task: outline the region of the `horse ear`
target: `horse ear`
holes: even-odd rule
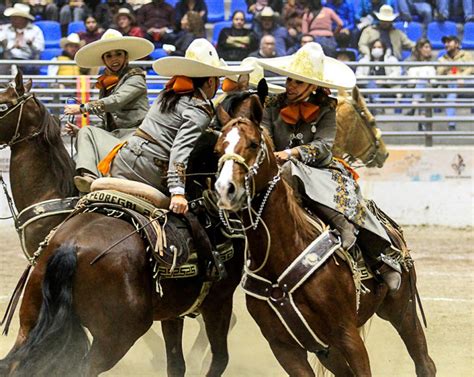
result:
[[[352,95],[354,102],[359,103],[360,99],[360,92],[358,87],[356,86],[354,86],[352,90]]]
[[[24,94],[25,91],[23,81],[23,75],[20,69],[18,69],[15,79],[15,87],[16,91],[20,96]]]
[[[250,105],[249,114],[249,119],[253,122],[258,125],[260,124],[263,118],[263,107],[259,96],[254,94],[249,97],[251,101]]]
[[[267,82],[266,81],[263,77],[259,82],[257,88],[257,93],[260,100],[260,102],[262,105],[264,104],[269,91]]]
[[[222,105],[219,105],[216,110],[216,114],[217,118],[221,124],[223,126],[224,126],[229,122],[231,121],[231,117],[230,116],[223,107]]]
[[[30,91],[32,87],[32,80],[31,78],[29,79],[28,80],[24,86],[25,88],[25,92],[30,92]]]

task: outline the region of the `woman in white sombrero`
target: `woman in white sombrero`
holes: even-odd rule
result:
[[[357,232],[359,244],[371,246],[366,248],[365,255],[367,261],[374,271],[378,271],[391,290],[396,291],[400,284],[400,273],[379,261],[380,255],[391,249],[391,241],[382,225],[367,208],[355,180],[356,176],[342,161],[333,159],[331,151],[336,133],[336,99],[330,97],[330,89],[350,89],[355,86],[356,80],[353,71],[343,63],[324,55],[321,46],[314,41],[305,45],[293,55],[285,57],[259,60],[259,64],[265,69],[286,77],[286,92],[268,99],[266,103],[262,125],[269,131],[275,146],[275,156],[283,166],[284,176],[302,195],[303,201],[324,220],[336,228],[341,233],[342,245],[347,251],[355,244]]]
[[[138,181],[154,186],[166,194],[171,194],[170,209],[176,213],[186,213],[188,209],[185,188],[186,170],[190,154],[202,132],[207,128],[213,115],[211,100],[217,92],[220,76],[244,74],[251,72],[252,67],[227,67],[219,58],[215,49],[207,39],[196,39],[190,44],[183,57],[165,57],[154,62],[153,68],[159,75],[171,77],[166,86],[155,101],[143,122],[137,131],[115,155],[109,156],[108,160],[113,159],[110,171],[110,176]]]
[[[77,65],[83,68],[91,68],[105,66],[105,73],[99,77],[95,87],[100,90],[99,99],[87,103],[66,105],[64,111],[65,115],[73,115],[91,113],[99,116],[103,121],[100,125],[81,128],[77,134],[77,148],[76,169],[80,175],[75,177],[75,183],[80,192],[88,192],[91,182],[100,175],[97,165],[119,141],[131,135],[144,118],[149,108],[145,78],[146,74],[142,69],[130,66],[128,62],[143,58],[150,54],[154,48],[153,44],[145,39],[136,37],[124,37],[119,31],[108,29],[99,40],[91,43],[83,47],[76,53],[75,58]],[[78,132],[70,123],[67,127],[68,132],[73,133]]]

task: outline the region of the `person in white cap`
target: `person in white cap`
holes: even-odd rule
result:
[[[398,16],[390,5],[384,5],[380,7],[379,12],[374,12],[379,22],[378,24],[369,26],[364,29],[361,34],[358,45],[360,53],[366,56],[370,56],[370,46],[374,41],[378,39],[382,40],[392,53],[398,60],[402,60],[402,49],[410,50],[414,47],[415,42],[411,41],[404,32],[393,27],[393,22]]]
[[[165,57],[154,62],[153,69],[161,76],[172,77],[153,105],[137,131],[117,153],[110,156],[113,160],[110,172],[110,176],[133,180],[152,185],[164,193],[171,195],[170,210],[183,215],[188,209],[185,188],[186,173],[189,157],[198,139],[209,124],[213,115],[211,100],[217,92],[220,76],[245,74],[252,72],[252,67],[229,67],[221,62],[214,47],[208,40],[200,38],[193,41],[187,49],[184,57]]]
[[[54,58],[50,61],[74,61],[74,58],[77,52],[86,42],[82,41],[77,33],[72,33],[66,37],[65,37],[60,40],[60,46],[62,50],[62,54]],[[78,76],[81,74],[80,69],[77,65],[52,65],[48,67],[48,76]]]
[[[391,250],[391,241],[385,230],[378,220],[368,209],[355,180],[357,174],[341,160],[334,159],[331,152],[336,132],[336,99],[329,97],[330,89],[352,89],[356,83],[354,72],[345,64],[324,55],[322,48],[318,43],[312,42],[306,44],[293,55],[287,57],[259,60],[259,64],[266,70],[272,71],[287,78],[285,93],[270,98],[266,101],[262,124],[268,131],[274,143],[276,160],[282,165],[284,177],[302,196],[303,201],[320,217],[338,230],[341,236],[343,249],[350,250],[356,241],[364,248],[366,260],[373,270],[377,271],[392,291],[397,291],[401,282],[400,265],[389,259],[390,267],[381,261],[388,260],[386,254]]]
[[[143,38],[135,37],[125,37],[118,31],[109,28],[103,35],[100,40],[86,45],[77,52],[75,59],[78,66],[84,68],[91,68],[105,66],[105,73],[99,77],[95,87],[100,90],[99,99],[81,104],[70,104],[65,106],[64,114],[71,115],[90,113],[97,115],[102,119],[102,124],[95,126],[81,128],[78,133],[76,167],[79,174],[74,180],[77,187],[81,192],[88,192],[90,185],[94,179],[100,175],[97,166],[98,162],[104,158],[113,146],[123,139],[131,135],[144,118],[149,108],[147,95],[146,74],[142,69],[129,66],[129,61],[138,60],[150,54],[154,48],[153,44]],[[78,132],[70,123],[66,131],[72,133]]]
[[[40,54],[44,49],[45,45],[43,33],[39,27],[33,24],[34,18],[30,12],[30,7],[25,4],[18,3],[4,10],[4,15],[10,18],[11,23],[4,26],[0,31],[0,43],[2,44],[4,52],[4,59],[21,60],[31,60],[38,59]],[[21,70],[27,74],[37,74],[39,70],[38,66],[28,65],[22,65]]]

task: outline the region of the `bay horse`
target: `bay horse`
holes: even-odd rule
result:
[[[150,326],[153,320],[161,320],[167,354],[167,367],[169,376],[184,376],[185,370],[182,343],[183,320],[178,316],[196,301],[203,283],[201,278],[161,281],[163,297],[155,292],[150,264],[141,239],[136,233],[114,248],[105,258],[93,265],[88,264],[96,255],[122,237],[134,231],[133,227],[124,221],[91,213],[80,215],[65,223],[51,240],[49,245],[42,253],[29,277],[20,309],[20,330],[13,348],[0,363],[0,375],[31,375],[31,370],[35,370],[35,376],[68,375],[94,376],[112,367]],[[59,123],[51,118],[43,104],[30,93],[31,80],[25,85],[20,71],[13,82],[0,95],[0,143],[10,147],[12,152],[10,171],[13,197],[19,210],[39,201],[65,197],[76,194],[72,181],[74,165],[61,140]],[[220,376],[228,363],[227,335],[232,309],[232,296],[240,279],[243,260],[237,249],[232,261],[226,263],[228,278],[213,284],[200,308],[213,354],[208,376]],[[38,224],[27,238],[27,254],[31,256],[51,229],[64,220],[64,214]],[[90,348],[82,326],[88,328],[94,339]]]
[[[346,159],[351,165],[356,164],[360,164],[367,167],[376,167],[381,168],[388,156],[388,153],[380,129],[376,127],[375,118],[371,113],[367,106],[364,98],[356,85],[350,95],[345,91],[340,89],[338,93],[336,112],[336,124],[337,126],[336,135],[332,152],[335,157]]]
[[[219,198],[219,206],[225,213],[229,211],[241,213],[248,241],[244,278],[242,284],[247,293],[246,300],[248,310],[260,328],[278,362],[290,376],[300,377],[315,376],[307,358],[307,351],[315,352],[322,364],[336,376],[371,376],[368,354],[358,330],[371,317],[375,314],[388,321],[397,329],[415,364],[417,376],[434,376],[436,371],[435,365],[428,354],[425,336],[416,312],[415,291],[416,278],[414,266],[407,266],[402,275],[402,284],[398,292],[389,296],[387,287],[374,279],[363,281],[370,291],[360,296],[360,306],[351,268],[336,253],[329,256],[325,261],[317,255],[307,253],[302,261],[300,254],[312,250],[316,238],[329,242],[328,233],[321,234],[321,230],[312,224],[296,201],[291,188],[280,176],[280,170],[273,153],[272,141],[259,125],[262,119],[262,107],[257,96],[253,95],[244,99],[251,108],[250,117],[239,113],[230,116],[219,109],[219,117],[225,125],[216,147],[221,156],[220,171],[215,185]],[[304,273],[319,260],[322,267],[298,280],[293,281],[296,275]],[[291,313],[285,318],[288,310],[293,304],[299,311],[299,315]]]

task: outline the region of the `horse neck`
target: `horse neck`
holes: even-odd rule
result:
[[[355,109],[351,103],[345,101],[343,106],[345,106],[351,110],[345,113],[351,115],[346,117],[340,121],[340,127],[338,127],[338,133],[342,133],[340,138],[345,141],[341,143],[343,146],[341,151],[359,159],[365,155],[370,148],[370,144],[371,144],[369,132],[371,132],[357,114]]]
[[[314,239],[305,235],[301,236],[301,231],[296,218],[294,209],[291,208],[291,201],[288,196],[294,195],[284,182],[280,181],[275,187],[268,200],[262,215],[262,221],[268,228],[271,242],[268,259],[261,274],[271,279],[277,278],[288,266],[292,260],[296,258],[309,244]],[[267,247],[269,240],[263,224],[260,224],[257,229],[248,231],[249,249],[253,263],[251,267],[253,269],[261,265],[265,257]]]
[[[41,141],[42,135],[40,135],[35,138],[15,144],[11,147],[10,168],[10,180],[12,195],[18,212],[31,205],[48,199],[63,198],[74,194],[73,190],[63,189],[68,186],[64,182],[60,182],[61,179],[69,179],[71,185],[74,171],[72,162],[62,142],[55,145],[51,145]],[[63,161],[64,169],[71,169],[65,173],[63,177],[58,177],[57,170],[51,168],[53,164],[57,164],[60,157],[64,159],[70,159],[67,161]],[[57,153],[61,151],[65,153]]]

